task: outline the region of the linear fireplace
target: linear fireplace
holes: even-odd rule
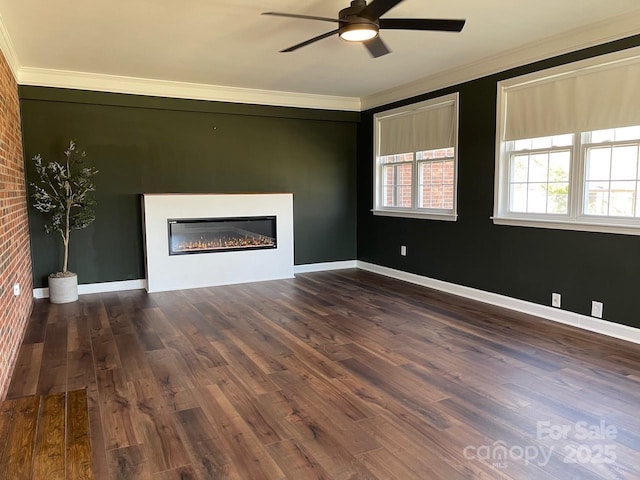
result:
[[[235,217],[196,219],[168,219],[169,255],[177,255],[250,250],[267,249],[277,248],[276,216],[254,216],[250,217]]]
[[[155,292],[291,278],[294,276],[293,195],[289,193],[247,194],[150,194],[144,193],[142,197],[147,292]],[[224,248],[238,250],[224,253],[196,254],[207,251],[219,252]],[[220,240],[220,234],[227,237],[239,235],[242,240]],[[255,243],[264,245],[248,246]]]

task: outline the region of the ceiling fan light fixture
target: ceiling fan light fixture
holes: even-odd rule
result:
[[[363,42],[372,39],[378,35],[378,26],[370,23],[363,23],[359,24],[351,24],[343,26],[339,30],[339,37],[344,40],[350,42]]]

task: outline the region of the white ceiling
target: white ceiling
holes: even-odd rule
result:
[[[263,0],[190,0],[186,2],[163,0],[0,0],[1,26],[5,37],[4,50],[12,50],[18,81],[24,72],[25,83],[37,83],[38,74],[55,73],[59,78],[68,73],[96,74],[282,92],[362,99],[426,78],[436,78],[444,72],[463,70],[472,64],[477,71],[483,62],[506,56],[505,52],[524,51],[543,44],[553,53],[572,48],[640,32],[640,5],[637,0],[482,0],[405,0],[384,17],[466,18],[467,23],[462,33],[383,31],[381,36],[393,53],[376,59],[371,58],[363,46],[347,44],[334,36],[292,53],[278,53],[282,49],[335,28],[331,23],[265,16],[261,12],[274,11],[333,17],[348,4],[348,0]],[[557,43],[552,49],[549,37]]]

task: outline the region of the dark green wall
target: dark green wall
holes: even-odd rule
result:
[[[613,51],[640,45],[640,35],[533,64],[364,112],[358,134],[358,259],[364,261],[549,306],[552,292],[562,293],[562,308],[590,316],[591,300],[604,301],[604,318],[610,321],[640,327],[640,296],[638,292],[638,275],[640,271],[640,237],[633,236],[494,225],[490,219],[493,211],[497,82],[504,79]],[[451,222],[383,217],[371,215],[373,192],[373,113],[449,93],[460,91],[459,147],[458,222]],[[400,257],[400,245],[407,245],[407,257]]]
[[[85,230],[73,232],[69,269],[78,273],[80,284],[145,278],[140,199],[141,193],[169,193],[294,192],[295,263],[300,264],[354,259],[356,254],[356,132],[359,114],[353,113],[147,97],[36,87],[20,87],[27,181],[33,178],[31,157],[40,152],[45,159],[60,159],[65,146],[72,137],[86,150],[90,161],[100,172],[96,179],[97,195],[96,222]],[[43,232],[41,214],[31,208],[29,212],[32,243],[35,287],[45,287],[47,274],[59,270],[61,263],[61,241]]]

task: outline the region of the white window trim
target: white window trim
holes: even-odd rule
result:
[[[373,159],[374,177],[373,208],[371,212],[377,216],[384,216],[449,221],[457,221],[458,173],[458,142],[459,120],[459,93],[455,92],[444,96],[374,114],[374,154]],[[454,190],[453,207],[451,211],[435,209],[392,207],[383,207],[381,198],[382,182],[381,165],[378,160],[380,148],[380,137],[379,132],[380,120],[393,116],[453,102],[455,114],[454,162]],[[418,162],[414,157],[413,164],[412,202],[416,201],[418,197],[418,183],[417,166]]]
[[[640,58],[640,46],[630,49],[596,57],[501,81],[497,84],[495,169],[494,192],[494,211],[491,220],[498,225],[517,226],[632,235],[640,235],[640,219],[624,217],[604,217],[584,215],[548,215],[512,213],[508,213],[509,154],[502,139],[502,133],[505,129],[506,111],[505,95],[507,90],[516,86],[592,68],[599,68],[621,62]],[[583,202],[584,178],[577,180],[585,175],[577,172],[572,161],[570,177],[570,202]],[[576,151],[575,141],[573,155],[583,153]]]

